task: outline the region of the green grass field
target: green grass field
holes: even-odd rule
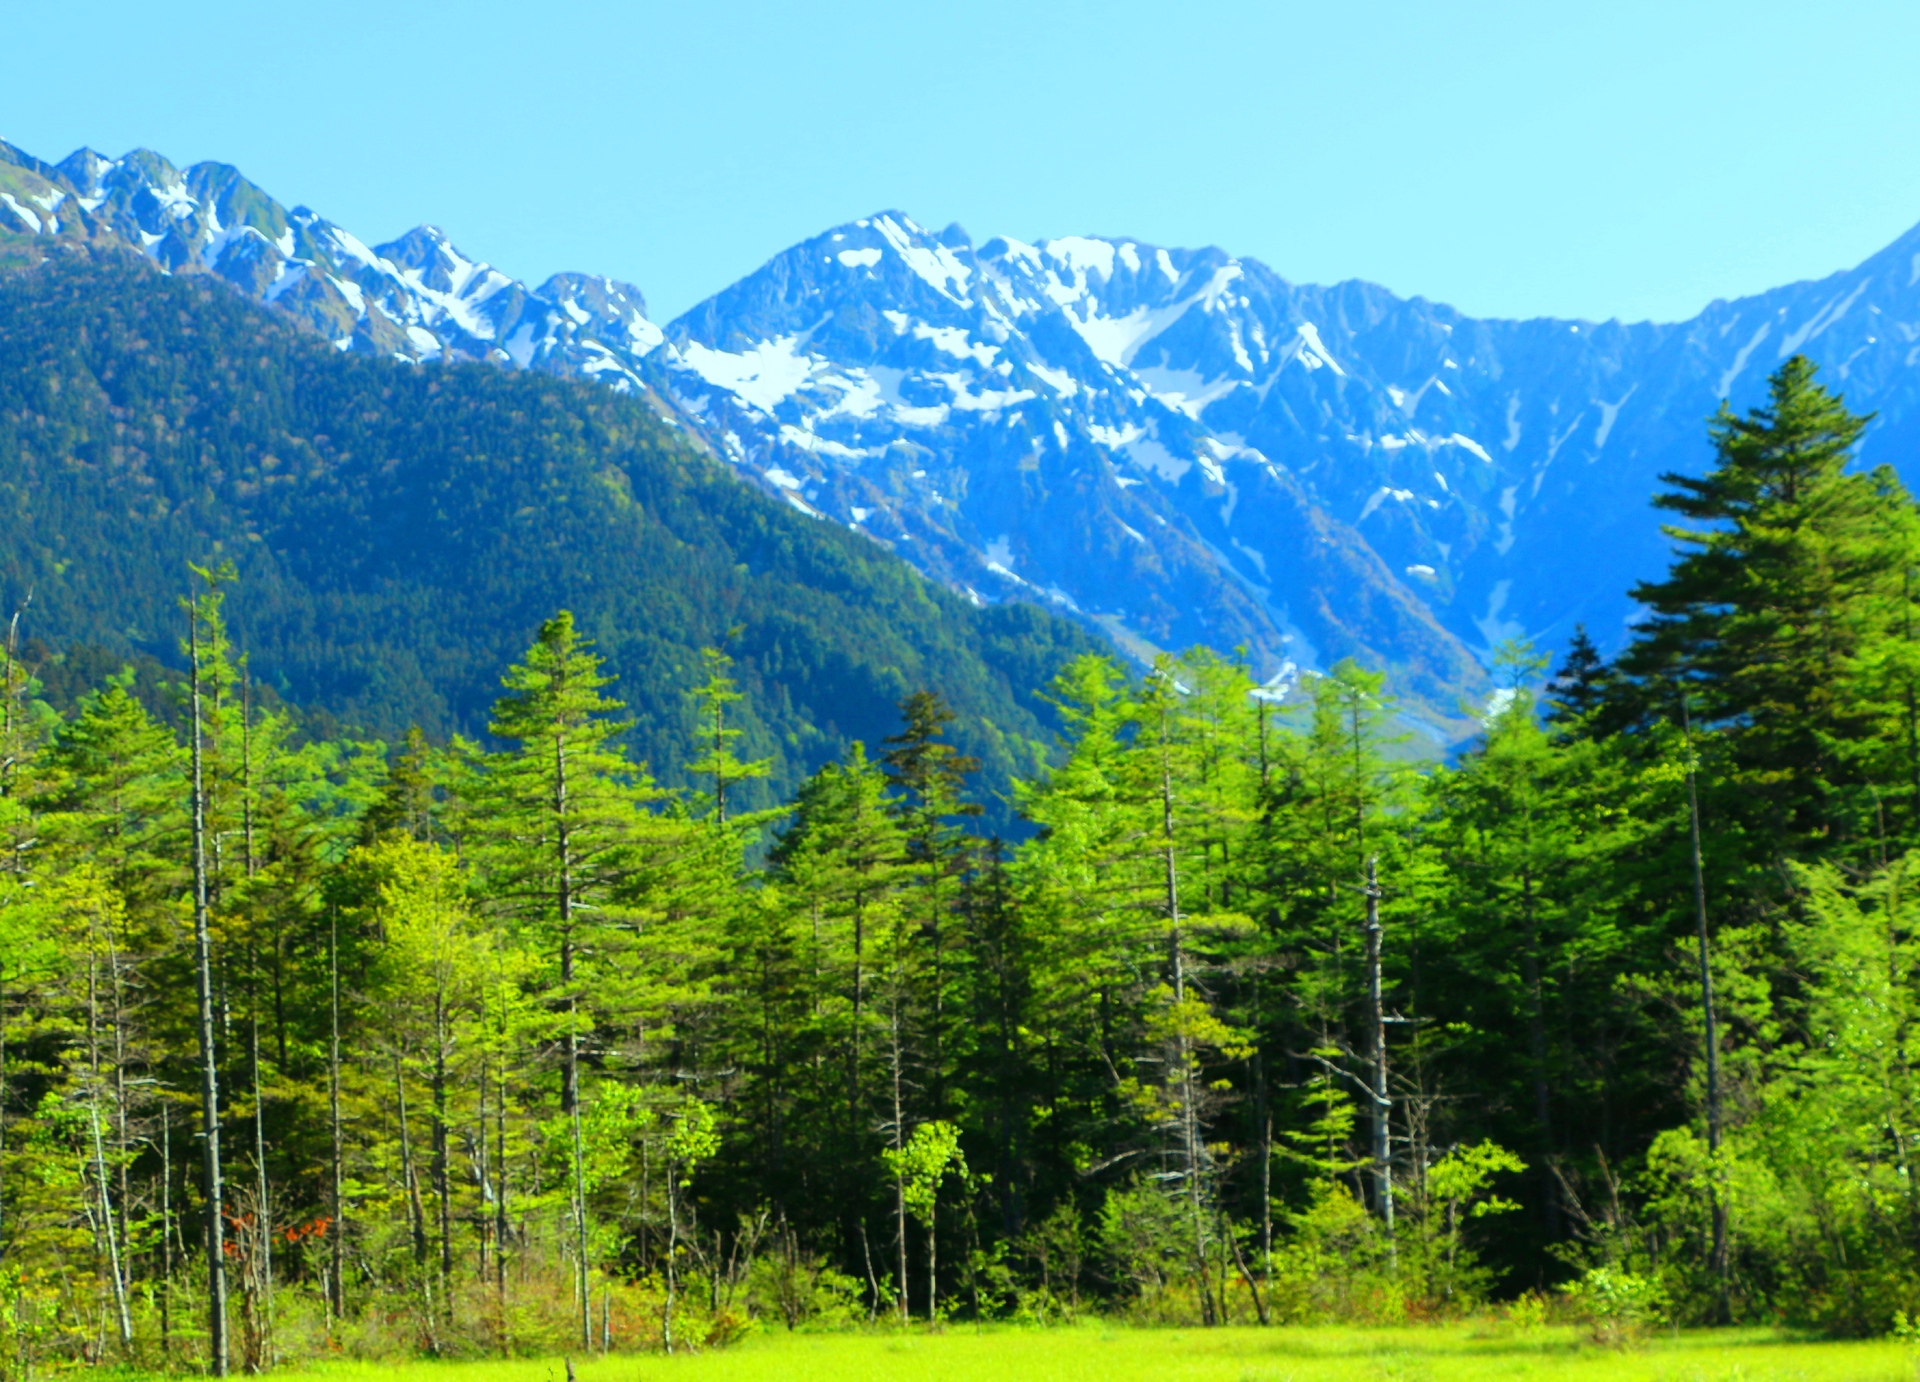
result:
[[[1707,1331],[1654,1337],[1625,1349],[1598,1347],[1570,1329],[1548,1328],[1525,1335],[1485,1325],[1396,1329],[1153,1330],[1095,1326],[1041,1330],[955,1328],[939,1335],[757,1335],[727,1350],[671,1358],[622,1356],[576,1362],[578,1382],[1001,1382],[1464,1382],[1511,1378],[1580,1382],[1911,1382],[1920,1375],[1913,1346],[1893,1341],[1854,1343],[1815,1342],[1766,1331]],[[401,1365],[345,1364],[280,1377],[318,1382],[567,1382],[561,1359],[530,1361]]]

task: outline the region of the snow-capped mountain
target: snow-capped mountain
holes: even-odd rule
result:
[[[1705,423],[1725,397],[1738,409],[1760,402],[1767,374],[1795,350],[1811,354],[1854,407],[1880,410],[1865,454],[1909,468],[1920,420],[1920,228],[1854,270],[1710,308],[1682,325],[1480,320],[1370,285],[1294,286],[1254,260],[1107,238],[972,242],[956,227],[934,235],[897,212],[857,221],[797,247],[666,327],[667,343],[650,357],[672,394],[739,460],[818,511],[892,541],[925,568],[990,598],[1034,594],[1092,615],[1124,643],[1244,645],[1271,670],[1349,655],[1397,669],[1399,684],[1442,710],[1483,683],[1480,668],[1501,639],[1521,635],[1555,647],[1583,620],[1603,643],[1618,644],[1634,611],[1629,586],[1663,570],[1669,549],[1648,502],[1665,471],[1698,472],[1711,461]]]
[[[997,238],[976,249],[957,227],[934,235],[897,212],[856,221],[797,247],[673,323],[652,361],[668,392],[726,451],[807,506],[894,544],[918,564],[984,599],[1040,597],[1095,619],[1125,647],[1245,646],[1267,674],[1350,654],[1400,669],[1405,687],[1437,703],[1476,684],[1480,672],[1468,648],[1433,616],[1423,590],[1386,565],[1348,523],[1319,505],[1292,445],[1277,450],[1252,415],[1262,409],[1315,408],[1323,377],[1341,399],[1355,383],[1272,273],[1215,251],[1181,251],[1079,237],[1032,246]]]
[[[436,228],[425,224],[389,243],[373,247],[302,206],[288,211],[230,166],[203,162],[182,171],[146,149],[112,161],[86,148],[51,166],[0,142],[0,230],[66,240],[120,243],[136,247],[170,270],[208,271],[333,341],[338,348],[410,359],[480,359],[572,373],[608,374],[633,386],[630,362],[660,344],[662,333],[646,316],[642,294],[630,285],[579,274],[556,274],[534,290],[463,254]]]
[[[178,170],[147,151],[111,161],[84,150],[52,166],[0,144],[0,239],[103,241],[134,246],[174,271],[209,271],[346,348],[413,359],[471,359],[599,377],[690,423],[744,475],[822,519],[851,525],[978,600],[1037,599],[1078,613],[1134,654],[1195,643],[1247,651],[1265,676],[1352,656],[1393,669],[1400,687],[1443,715],[1483,685],[1491,647],[1518,634],[1554,647],[1584,620],[1604,645],[1625,635],[1631,583],[1663,569],[1667,544],[1647,503],[1663,471],[1698,471],[1710,461],[1704,422],[1725,397],[1739,409],[1758,401],[1768,372],[1796,349],[1811,354],[1854,407],[1880,410],[1865,453],[1903,467],[1920,435],[1920,229],[1849,272],[1710,307],[1681,325],[1482,320],[1364,283],[1294,286],[1254,259],[1095,237],[975,243],[956,226],[934,234],[897,211],[864,218],[794,247],[662,329],[647,319],[639,290],[606,279],[563,273],[532,289],[463,254],[430,226],[374,248],[304,208],[287,211],[224,164]]]

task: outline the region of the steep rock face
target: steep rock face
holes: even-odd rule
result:
[[[1664,471],[1697,472],[1710,461],[1704,423],[1724,397],[1739,409],[1759,401],[1767,373],[1796,349],[1811,354],[1854,406],[1880,411],[1862,458],[1905,466],[1920,432],[1920,228],[1851,271],[1710,307],[1685,324],[1483,320],[1365,283],[1295,286],[1253,259],[1094,237],[975,243],[956,226],[935,234],[897,211],[861,219],[796,246],[663,328],[649,321],[639,290],[604,278],[562,273],[531,289],[464,255],[431,226],[372,248],[306,209],[287,211],[224,164],[177,169],[143,150],[114,161],[84,150],[53,166],[0,145],[0,238],[104,240],[133,246],[172,269],[209,271],[348,350],[417,360],[459,358],[589,377],[645,393],[668,419],[687,422],[746,477],[802,511],[861,531],[982,604],[1024,598],[1080,615],[1135,655],[1199,642],[1247,653],[1276,680],[1349,654],[1383,667],[1443,720],[1486,682],[1481,668],[1500,639],[1524,635],[1553,647],[1584,620],[1605,645],[1625,637],[1631,584],[1662,569],[1668,545],[1646,503]]]

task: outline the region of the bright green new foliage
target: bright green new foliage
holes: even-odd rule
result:
[[[56,712],[23,661],[6,663],[0,828],[0,1372],[73,1361],[216,1370],[221,1323],[233,1368],[266,1370],[316,1358],[568,1354],[582,1370],[621,1350],[730,1353],[746,1371],[919,1366],[936,1375],[1377,1375],[1382,1369],[1470,1377],[1522,1363],[1544,1375],[1633,1376],[1722,1365],[1660,1331],[1724,1320],[1876,1336],[1920,1315],[1914,1033],[1920,1021],[1920,903],[1913,872],[1916,512],[1891,478],[1848,468],[1863,423],[1791,360],[1763,411],[1714,423],[1715,470],[1672,485],[1683,550],[1619,661],[1579,638],[1555,674],[1523,643],[1500,648],[1479,735],[1444,765],[1414,757],[1380,675],[1346,662],[1280,692],[1231,659],[1199,649],[1134,668],[1090,654],[1036,676],[1057,736],[1014,790],[1019,838],[987,838],[981,767],[938,680],[901,689],[897,732],[835,754],[774,807],[752,683],[717,645],[672,695],[693,728],[680,762],[636,762],[622,686],[571,613],[541,619],[504,675],[486,743],[414,733],[392,748],[326,735],[263,691],[233,631],[254,588],[223,576],[192,605],[200,705],[151,670],[112,674]],[[1826,1365],[1784,1343],[1720,1339],[1746,1376]],[[907,1334],[823,1342],[821,1331],[947,1321],[939,1338]],[[210,1129],[220,1132],[220,1214],[209,1214]],[[1387,1332],[1319,1335],[1330,1320]]]

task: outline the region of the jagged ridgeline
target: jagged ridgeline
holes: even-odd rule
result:
[[[1094,637],[1029,604],[974,609],[862,536],[795,512],[746,487],[636,399],[574,381],[477,365],[421,366],[342,353],[205,276],[167,276],[128,253],[70,251],[0,274],[0,585],[9,612],[32,594],[26,631],[52,647],[176,661],[189,563],[232,558],[242,576],[229,613],[256,676],[293,704],[320,707],[349,725],[390,738],[416,722],[433,734],[481,733],[501,675],[542,619],[564,605],[598,643],[633,714],[632,747],[670,781],[689,757],[700,647],[727,637],[746,693],[744,751],[775,758],[770,801],[857,737],[873,742],[897,729],[897,701],[918,688],[938,689],[962,715],[958,739],[983,759],[990,791],[1034,766],[1048,733],[1031,692]]]

